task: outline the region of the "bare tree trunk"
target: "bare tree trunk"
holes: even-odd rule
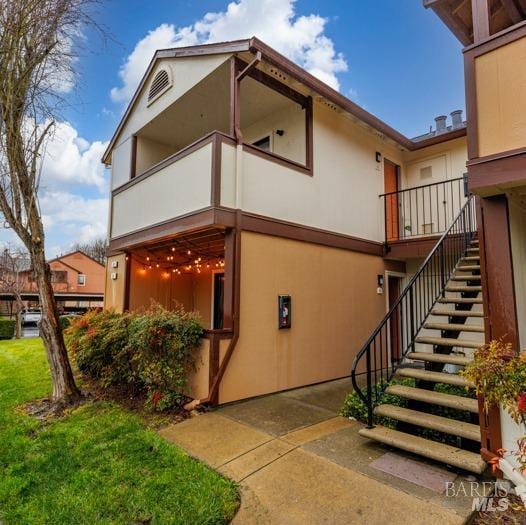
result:
[[[52,397],[53,401],[65,405],[73,403],[81,397],[80,393],[75,383],[61,329],[60,329],[58,312],[51,283],[51,274],[49,266],[46,261],[43,249],[31,253],[33,269],[40,296],[42,315],[39,325],[40,333],[44,343],[52,377],[53,390]]]
[[[22,336],[22,314],[24,306],[21,296],[19,291],[15,290],[13,293],[16,307],[15,316],[16,323],[15,328],[15,339],[20,339]]]

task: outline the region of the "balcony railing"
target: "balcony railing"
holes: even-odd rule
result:
[[[385,232],[385,239],[386,243],[401,240],[438,235],[446,231],[462,208],[468,197],[466,180],[464,176],[439,182],[401,190],[380,195],[384,202]]]
[[[235,143],[234,139],[218,131],[211,133],[158,163],[139,175],[112,191],[111,216],[111,238],[115,239],[143,229],[162,224],[177,217],[214,206],[218,206],[225,201],[231,200]]]

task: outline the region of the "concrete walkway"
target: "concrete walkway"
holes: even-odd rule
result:
[[[370,442],[358,436],[359,423],[350,421],[338,415],[346,393],[350,390],[349,380],[341,380],[233,404],[161,430],[164,437],[240,484],[242,499],[241,508],[233,521],[234,525],[271,524],[297,525],[337,524],[444,525],[464,523],[470,512],[472,499],[468,498],[447,498],[444,492],[444,481],[449,480],[456,484],[467,479],[457,474]]]

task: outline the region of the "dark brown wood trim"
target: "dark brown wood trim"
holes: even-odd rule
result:
[[[234,310],[234,305],[235,299],[233,294],[235,273],[234,271],[235,255],[235,233],[234,229],[227,229],[225,236],[225,256],[224,289],[229,292],[224,294],[224,299],[223,310],[224,314],[223,319],[223,327],[230,330],[233,328]]]
[[[467,143],[468,159],[475,159],[478,155],[478,116],[476,90],[475,61],[473,56],[465,54],[464,59],[465,91],[467,120],[468,124],[467,129]]]
[[[220,206],[221,196],[221,171],[222,149],[222,142],[220,134],[214,134],[212,140],[212,151],[211,174],[211,206],[216,207]]]
[[[225,267],[233,266],[233,278],[229,282],[230,289],[227,288],[225,283],[225,293],[231,295],[233,304],[232,313],[232,338],[217,371],[210,385],[209,394],[207,399],[202,401],[203,404],[217,404],[219,397],[219,387],[239,338],[240,326],[240,307],[241,285],[241,232],[240,228],[241,216],[241,212],[237,209],[236,214],[233,242],[233,250],[229,249],[230,260],[225,259]]]
[[[505,152],[499,154],[486,157],[482,157],[468,163],[468,176],[469,189],[474,193],[484,196],[495,194],[503,193],[504,188],[508,188],[526,183],[526,147],[519,150],[513,150],[515,153]]]
[[[243,151],[253,154],[264,159],[307,175],[312,176],[312,170],[306,166],[276,154],[272,152],[267,151],[250,144],[243,142]]]
[[[139,230],[111,240],[108,249],[108,256],[125,250],[145,244],[156,243],[175,235],[186,232],[208,227],[234,228],[236,222],[236,218],[239,213],[239,227],[243,230],[270,235],[342,249],[379,256],[383,256],[383,243],[290,222],[224,207],[209,207]]]
[[[273,218],[245,212],[241,213],[241,229],[245,231],[249,231],[305,242],[336,248],[359,252],[379,256],[383,256],[383,244],[376,241],[372,241],[316,228],[297,224]]]
[[[285,84],[261,70],[254,67],[247,71],[246,75],[273,90],[290,99],[304,108],[306,108],[309,102],[309,97],[304,95]],[[236,65],[238,71],[244,70],[250,65],[239,58],[236,58],[237,66]]]
[[[156,224],[131,232],[127,234],[110,240],[108,248],[108,254],[111,255],[117,252],[140,245],[160,241],[171,236],[201,228],[214,225],[214,218],[215,216],[213,207],[208,207]]]
[[[472,166],[493,161],[520,155],[526,154],[526,147],[518,148],[497,153],[481,157],[467,161],[466,166]]]
[[[473,44],[464,48],[462,52],[466,55],[469,55],[475,57],[485,54],[493,50],[508,44],[525,36],[526,36],[526,20],[520,23],[509,27],[497,33],[496,33],[481,41]]]
[[[414,143],[419,146],[415,148],[412,151],[425,148],[448,141],[457,139],[466,136],[467,132],[467,128],[464,126],[457,129],[443,133]]]
[[[314,150],[313,139],[313,101],[312,97],[308,97],[307,105],[305,109],[306,113],[305,117],[306,121],[306,168],[310,171],[310,175],[313,175],[313,154]]]
[[[131,138],[131,146],[130,169],[130,179],[134,179],[136,176],[136,170],[137,148],[137,135],[133,134]]]
[[[479,199],[480,210],[479,215],[482,221],[479,226],[479,242],[482,242],[480,250],[482,283],[484,298],[484,310],[489,322],[485,328],[486,342],[497,339],[510,343],[515,351],[519,352],[519,332],[516,311],[515,289],[509,220],[508,202],[505,194],[492,197]]]
[[[488,0],[471,0],[473,27],[473,39],[475,43],[488,38],[490,34],[489,21],[490,23]]]
[[[236,57],[232,56],[230,59],[230,114],[229,119],[230,135],[236,138],[236,115],[237,93],[236,70]]]
[[[427,256],[436,244],[440,237],[440,233],[439,235],[421,237],[410,239],[404,239],[388,241],[388,245],[387,252],[385,256],[388,259],[423,257]]]
[[[130,253],[125,251],[125,284],[124,293],[123,310],[128,312],[130,303],[130,294],[131,272],[132,262]]]

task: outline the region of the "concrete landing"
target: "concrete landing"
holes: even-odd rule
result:
[[[338,412],[351,385],[348,379],[332,382],[237,403],[165,428],[160,432],[162,436],[186,450],[189,454],[205,462],[226,476],[240,483],[241,507],[232,524],[237,525],[290,525],[345,524],[436,525],[463,524],[471,513],[471,498],[449,498],[436,484],[425,478],[438,467],[411,455],[390,450],[382,445],[365,440],[357,434],[363,425],[339,416]],[[446,471],[442,478],[459,483],[467,479],[453,471]],[[408,478],[406,460],[411,460],[414,470],[421,464],[423,470]],[[375,468],[375,462],[384,464],[384,468]],[[382,461],[387,452],[388,468]],[[402,465],[402,471],[397,475],[397,465]]]

